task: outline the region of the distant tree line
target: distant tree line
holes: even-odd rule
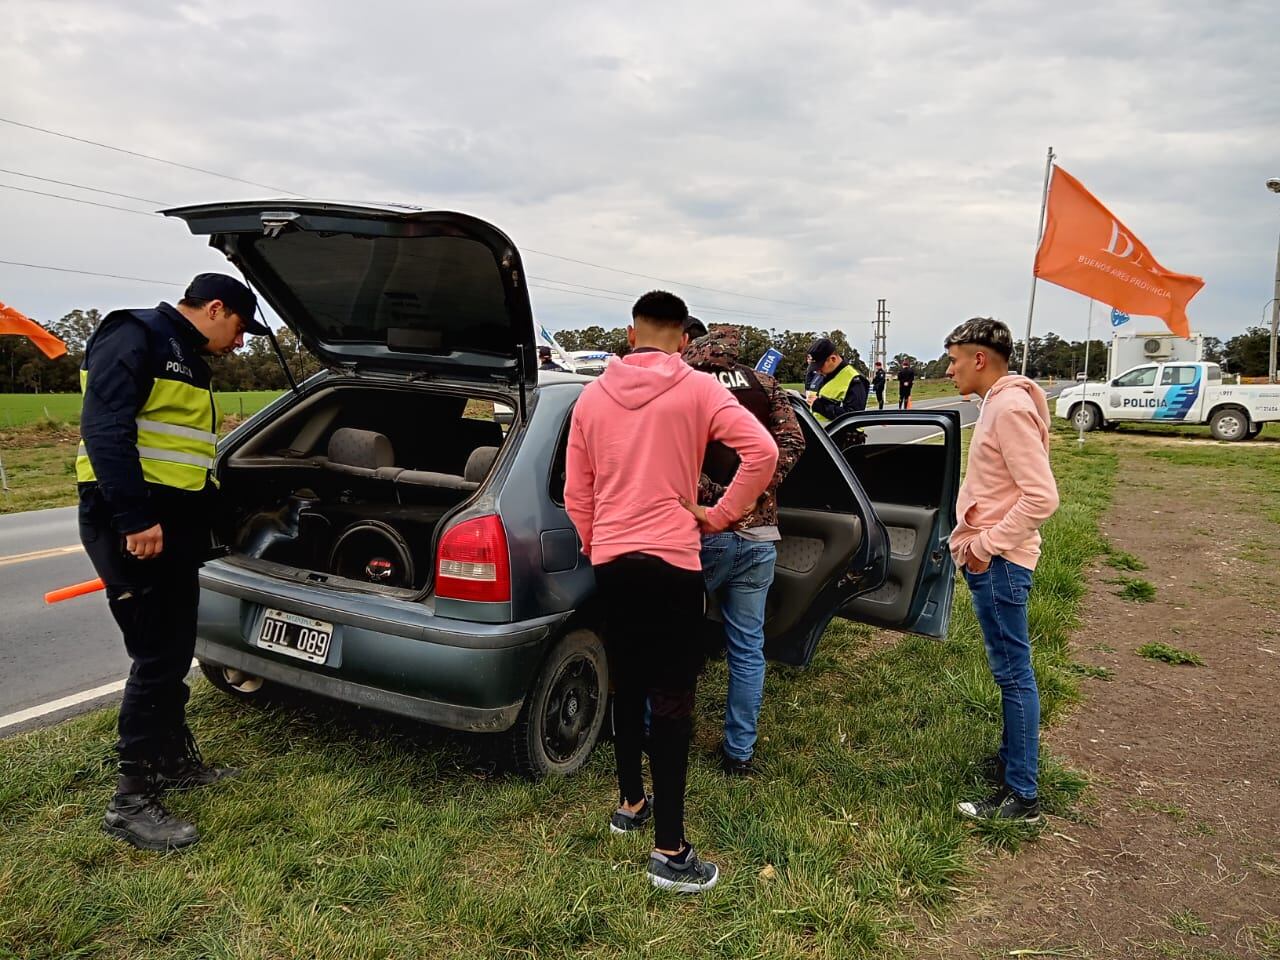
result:
[[[85,343],[102,317],[97,309],[76,310],[44,326],[67,343],[68,354],[50,361],[22,336],[0,336],[0,393],[77,392]],[[795,383],[803,380],[807,347],[819,336],[828,336],[840,354],[862,372],[868,371],[866,362],[841,329],[822,332],[785,330],[781,332],[742,325],[741,361],[751,366],[771,347],[783,354],[778,373],[782,382]],[[285,375],[267,337],[252,337],[241,351],[211,360],[215,385],[221,390],[275,390],[287,387]],[[1223,342],[1219,337],[1205,337],[1206,360],[1221,364],[1226,372],[1246,376],[1266,376],[1268,369],[1269,329],[1257,325]],[[1071,379],[1084,369],[1085,342],[1064,340],[1051,332],[1031,339],[1028,373],[1039,378]],[[596,350],[625,353],[626,328],[594,326],[559,332],[556,337],[566,350]],[[276,336],[295,376],[300,380],[320,370],[321,363],[309,354],[290,329],[281,327]],[[903,361],[909,358],[922,376],[931,379],[945,377],[947,358],[945,352],[927,363],[908,353],[897,353],[888,362],[889,376],[895,376]],[[1094,339],[1089,349],[1089,377],[1102,378],[1106,373],[1107,342]],[[1013,360],[1016,369],[1021,367],[1021,341]]]
[[[0,392],[29,393],[79,392],[79,369],[83,361],[85,344],[102,317],[97,309],[73,311],[57,321],[43,325],[67,344],[67,353],[56,360],[48,360],[26,337],[0,336]],[[209,359],[216,388],[222,390],[270,390],[287,388],[287,379],[267,337],[250,337],[244,348],[226,356]],[[290,329],[282,328],[275,334],[295,376],[299,381],[318,371],[322,365],[308,353]]]

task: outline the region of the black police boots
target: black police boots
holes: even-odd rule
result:
[[[171,744],[170,748],[159,762],[156,771],[158,785],[164,790],[183,790],[206,786],[237,776],[240,772],[237,768],[212,766],[205,763],[189,728],[184,727],[182,732]]]
[[[161,802],[161,792],[154,769],[147,765],[127,761],[121,763],[122,771],[115,794],[109,803],[102,824],[103,831],[144,850],[164,851],[181,849],[197,842],[199,835],[195,825],[170,814]]]

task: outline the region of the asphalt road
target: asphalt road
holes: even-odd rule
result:
[[[95,574],[79,546],[75,507],[69,507],[0,516],[0,737],[35,725],[51,722],[116,700],[130,664],[101,592],[46,607],[42,595],[52,588],[91,579]],[[971,426],[977,416],[978,404],[966,401],[942,399],[917,402],[916,410],[951,406],[960,410],[964,426]],[[905,427],[880,427],[873,442],[903,442],[927,438],[928,429]],[[48,709],[63,699],[68,701],[58,709]]]

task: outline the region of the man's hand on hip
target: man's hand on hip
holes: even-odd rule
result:
[[[966,564],[966,569],[971,573],[977,575],[986,572],[990,567],[990,560],[984,561],[978,559],[970,552],[967,557]]]
[[[163,533],[160,524],[155,524],[148,529],[125,535],[125,548],[128,553],[137,559],[144,560],[159,556],[163,549]]]
[[[680,505],[694,516],[703,532],[707,533],[720,532],[708,519],[708,508],[681,497],[679,500]]]

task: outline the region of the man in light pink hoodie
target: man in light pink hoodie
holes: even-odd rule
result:
[[[593,568],[606,617],[605,632],[614,689],[615,750],[621,803],[609,821],[612,832],[627,833],[655,821],[655,844],[647,869],[653,886],[687,894],[711,888],[719,878],[716,865],[700,860],[684,836],[683,809],[696,679],[703,659],[697,633],[705,608],[700,556],[702,532],[725,531],[751,508],[771,480],[778,454],[770,433],[712,375],[694,370],[682,360],[688,311],[681,298],[657,290],[638,299],[627,336],[632,350],[583,390],[572,414],[566,466],[565,505]],[[714,508],[696,506],[698,482],[706,446],[716,440],[735,450],[741,462],[732,481]],[[641,763],[644,707],[647,697],[652,709],[649,750],[654,798],[645,797]]]
[[[957,501],[958,522],[950,537],[950,549],[971,590],[973,606],[982,630],[988,663],[1002,694],[1003,729],[1000,752],[985,763],[985,771],[996,790],[988,799],[958,804],[961,814],[976,818],[1037,822],[1040,817],[1037,784],[1040,700],[1032,664],[1026,607],[1041,543],[1039,528],[1056,510],[1059,499],[1048,456],[1050,417],[1045,393],[1033,380],[1008,372],[1014,341],[1007,325],[988,318],[974,318],[958,326],[944,341],[950,360],[947,372],[962,395],[977,393],[984,398],[971,440],[967,468]]]

